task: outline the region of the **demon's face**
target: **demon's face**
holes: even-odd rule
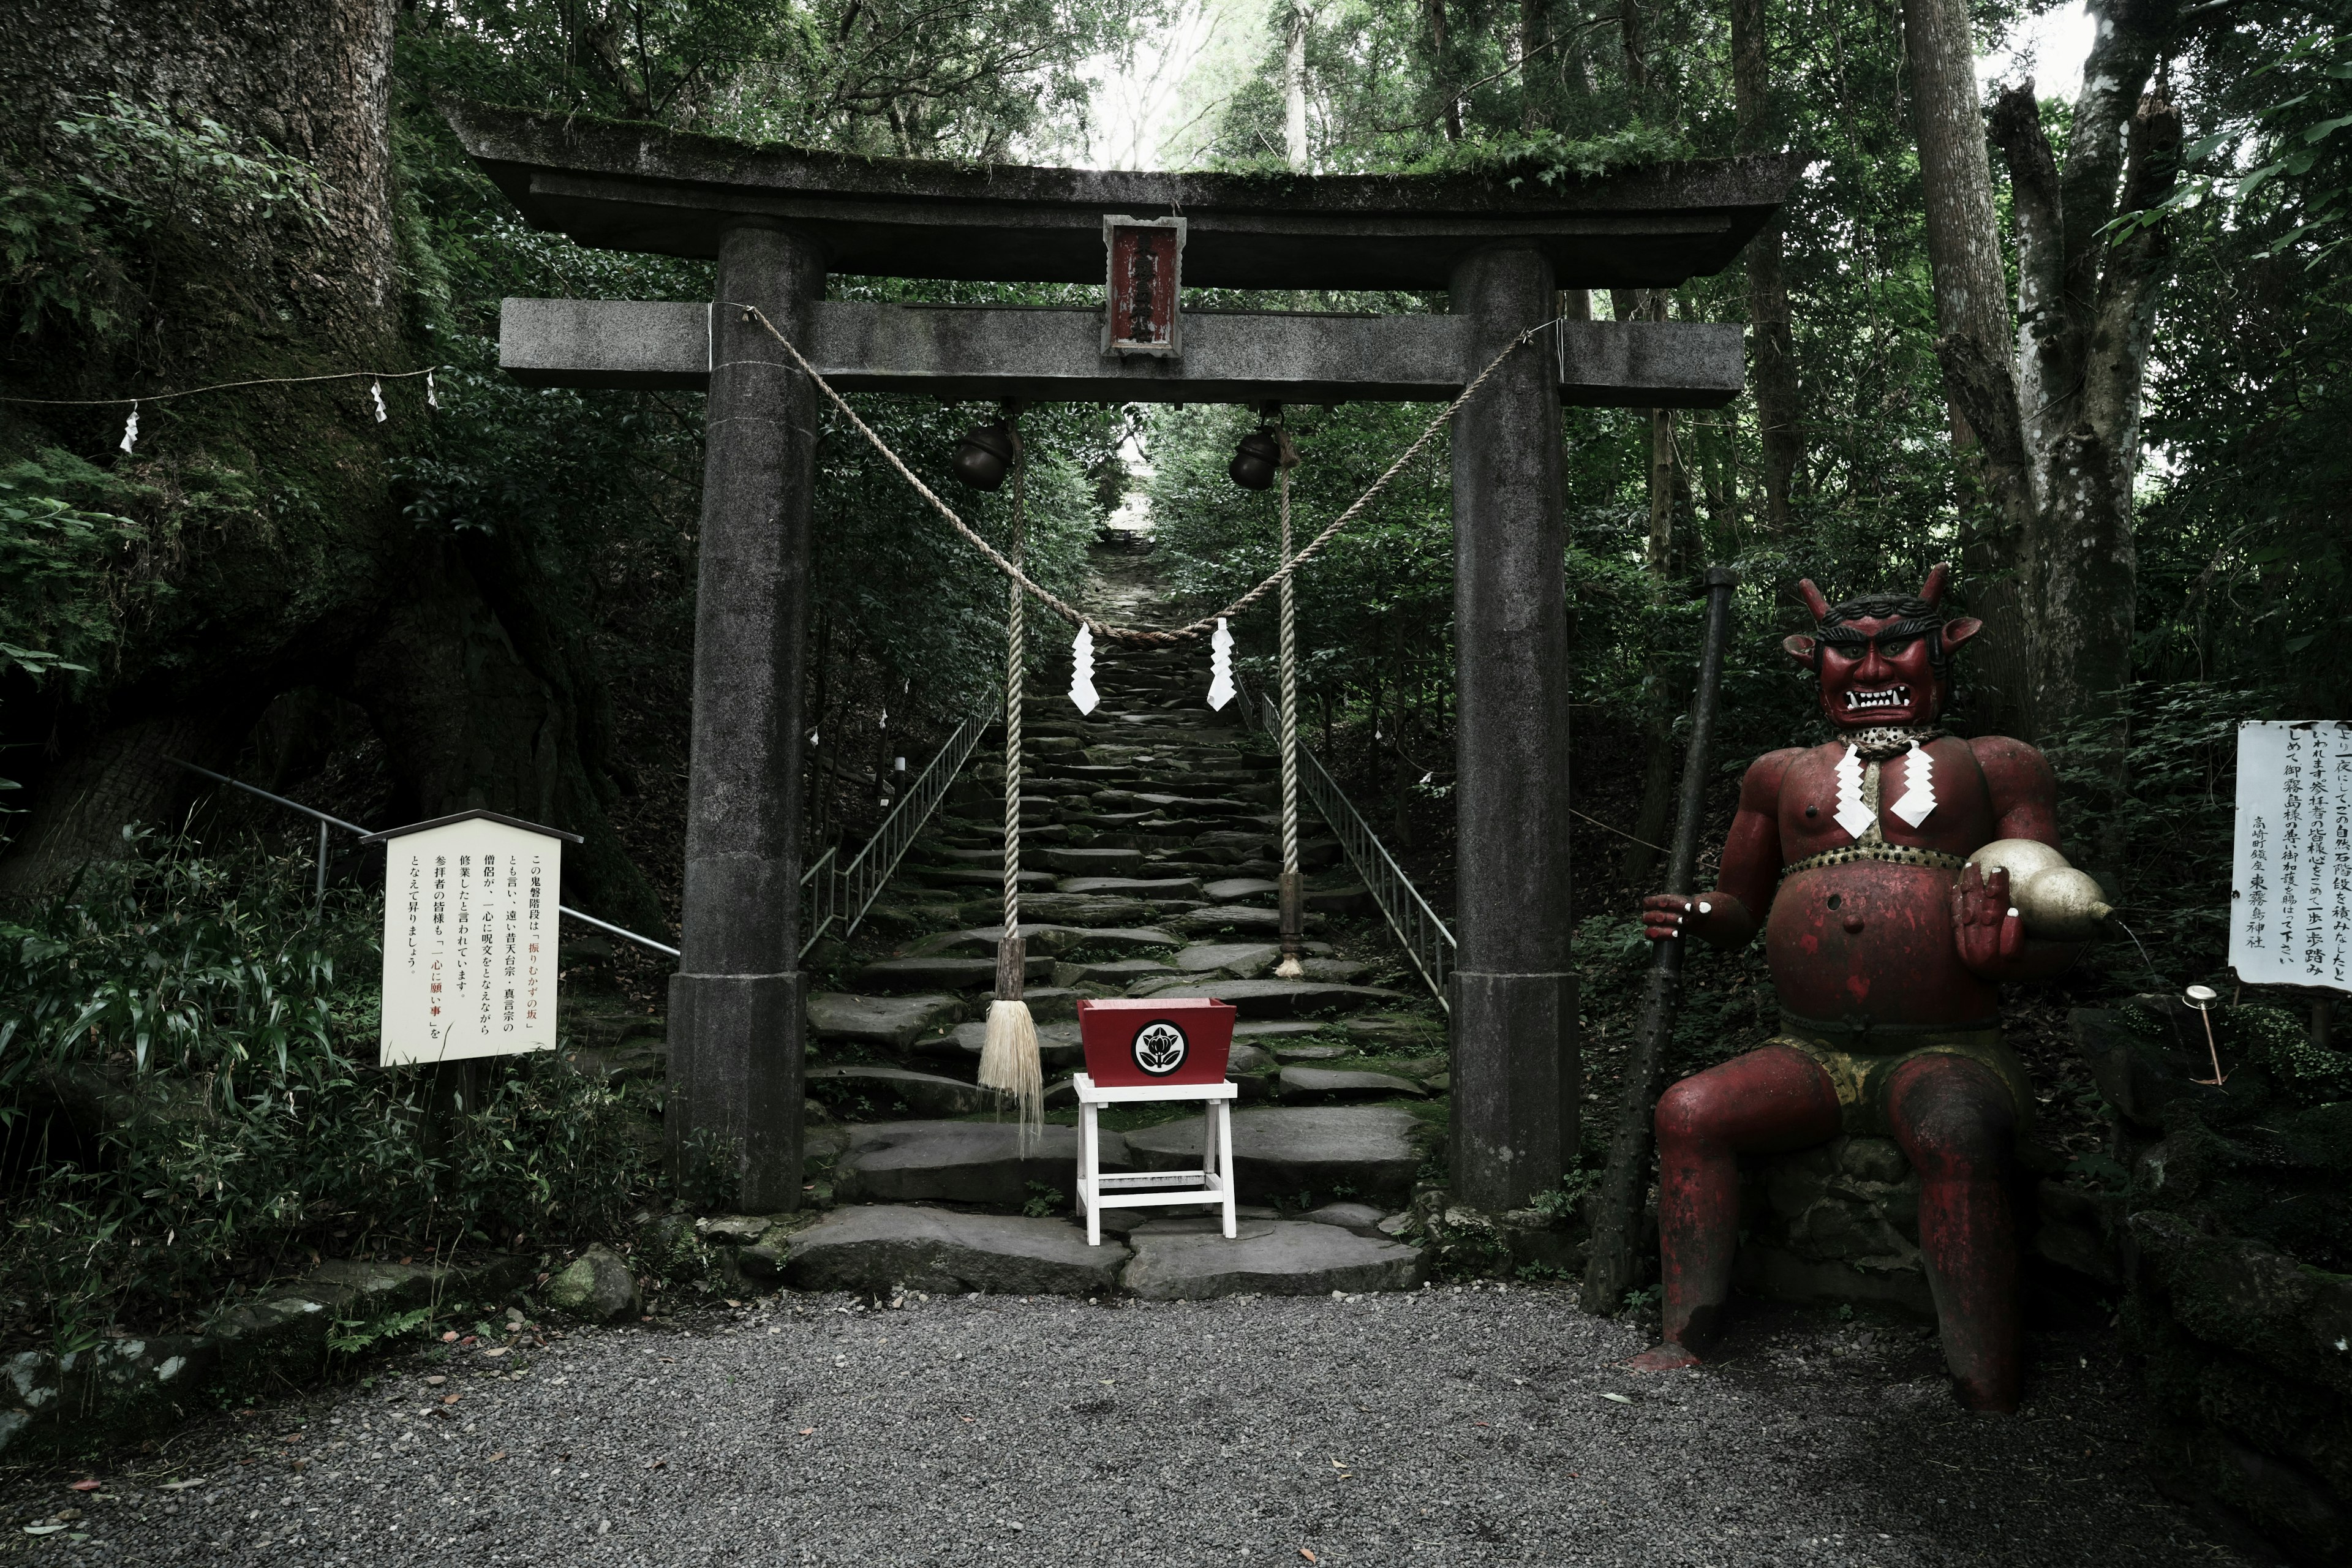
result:
[[[1948,568],[1938,565],[1916,598],[1885,597],[1830,605],[1809,580],[1800,589],[1821,625],[1816,636],[1788,637],[1783,644],[1790,655],[1817,672],[1822,711],[1834,726],[1848,729],[1927,726],[1942,715],[1950,696],[1948,657],[1982,625],[1969,618],[1947,619],[1938,607],[1948,579]]]
[[[1834,725],[1852,728],[1927,725],[1942,714],[1949,692],[1937,644],[1943,630],[1939,624],[1898,616],[1859,616],[1825,629],[1817,637],[1820,696],[1823,711]]]

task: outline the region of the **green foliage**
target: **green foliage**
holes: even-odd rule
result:
[[[404,71],[438,88],[478,100],[621,117],[739,138],[869,153],[1003,161],[1015,137],[1053,140],[1082,133],[1092,61],[1133,47],[1140,23],[1161,10],[1147,0],[961,0],[921,5],[904,0],[826,0],[786,8],[761,0],[713,0],[613,11],[546,0],[451,0],[404,10],[398,47]]]
[[[359,1356],[379,1344],[408,1336],[424,1329],[433,1319],[433,1310],[429,1306],[386,1312],[370,1320],[336,1320],[325,1339],[329,1350],[345,1356]]]
[[[54,123],[47,164],[14,169],[0,183],[0,254],[7,267],[0,280],[0,310],[14,310],[20,335],[64,326],[101,342],[123,336],[134,325],[147,284],[136,279],[162,255],[216,251],[238,245],[255,226],[284,223],[313,235],[323,231],[322,182],[308,163],[243,137],[208,117],[184,121],[163,108],[110,93]]]
[[[1032,1181],[1025,1184],[1029,1194],[1023,1206],[1024,1215],[1034,1218],[1053,1217],[1063,1214],[1068,1207],[1068,1200],[1063,1192],[1048,1184]]]
[[[134,600],[163,590],[162,584],[136,574],[150,539],[146,528],[124,517],[84,505],[87,498],[120,495],[128,488],[66,451],[51,448],[0,469],[0,576],[10,587],[0,598],[0,671],[10,668],[37,680],[58,672],[84,678],[117,639]]]
[[[322,224],[320,177],[308,163],[270,148],[248,142],[216,121],[202,116],[184,125],[161,106],[139,104],[110,92],[102,103],[57,122],[56,129],[79,165],[78,184],[117,214],[119,223],[134,233],[165,226],[196,226],[218,217],[270,219],[283,211],[303,224]]]
[[[376,902],[339,889],[315,909],[300,861],[205,856],[195,844],[138,834],[121,862],[92,868],[74,888],[0,928],[0,1117],[20,1176],[0,1251],[0,1292],[14,1302],[5,1333],[79,1343],[114,1321],[152,1328],[208,1313],[225,1286],[250,1287],[321,1250],[425,1252],[468,1235],[604,1234],[650,1175],[627,1132],[623,1102],[551,1056],[523,1058],[428,1150],[417,1110],[425,1069],[373,1068]]]

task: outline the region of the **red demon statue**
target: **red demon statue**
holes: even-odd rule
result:
[[[1946,1357],[1964,1405],[1990,1412],[2014,1409],[2019,1393],[2017,1251],[2009,1186],[2014,1142],[2034,1102],[2022,1069],[1999,1032],[1997,983],[2052,975],[2072,961],[2074,946],[2027,940],[2002,869],[1980,879],[1966,858],[1995,839],[2028,838],[2056,846],[2053,773],[2036,748],[2010,738],[1955,739],[1934,728],[1949,698],[1949,659],[1983,625],[1940,607],[1950,571],[1937,565],[1916,598],[1890,596],[1830,604],[1809,580],[1799,584],[1819,628],[1782,646],[1818,678],[1821,706],[1835,733],[1826,744],[1771,752],[1748,768],[1722,857],[1720,887],[1695,897],[1651,895],[1642,909],[1651,940],[1696,934],[1724,949],[1747,943],[1762,922],[1782,1018],[1779,1034],[1762,1047],[1675,1084],[1657,1105],[1664,1341],[1635,1363],[1651,1370],[1692,1364],[1710,1351],[1728,1293],[1738,1232],[1738,1154],[1797,1150],[1843,1133],[1892,1136],[1921,1177],[1920,1237]]]

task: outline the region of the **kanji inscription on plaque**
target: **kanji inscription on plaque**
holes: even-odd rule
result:
[[[386,910],[383,943],[381,1059],[384,1065],[426,1063],[551,1049],[556,1045],[557,926],[563,834],[478,811],[378,836],[386,849]]]
[[[2352,723],[2335,721],[2248,721],[2240,725],[2235,834],[2229,957],[2241,980],[2250,983],[2352,989]]]

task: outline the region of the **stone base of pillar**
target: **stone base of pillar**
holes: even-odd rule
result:
[[[1495,1214],[1523,1207],[1538,1194],[1558,1183],[1578,1149],[1580,1077],[1577,1038],[1578,984],[1572,973],[1487,973],[1457,970],[1449,979],[1452,1068],[1450,1157],[1454,1201]]]
[[[697,1165],[716,1164],[707,1176],[726,1193],[724,1206],[753,1214],[794,1210],[801,1200],[806,988],[802,974],[716,975],[677,973],[671,978],[667,1023],[672,1052],[665,1115],[672,1164],[685,1179]]]

